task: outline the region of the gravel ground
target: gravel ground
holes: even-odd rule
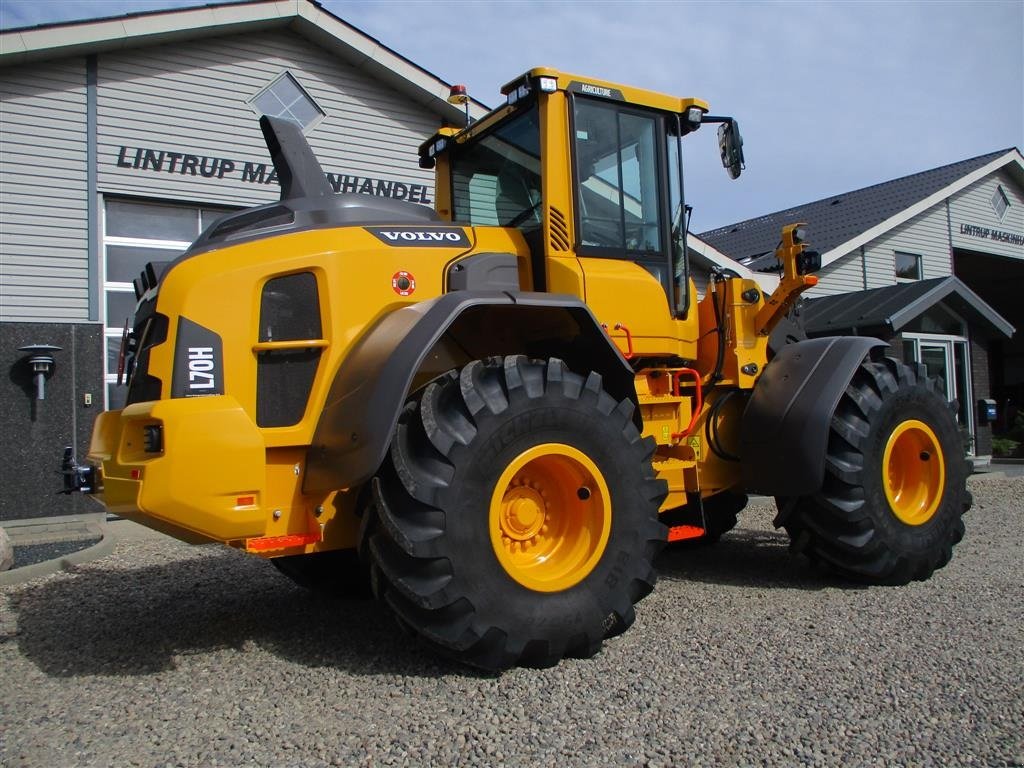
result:
[[[404,637],[373,603],[319,600],[292,586],[267,563],[218,547],[193,548],[159,536],[122,541],[113,555],[67,572],[0,591],[0,766],[157,765],[596,765],[1024,765],[1024,478],[972,477],[975,507],[967,516],[968,532],[949,566],[929,581],[900,588],[857,588],[823,577],[787,553],[785,536],[771,530],[772,508],[757,504],[715,548],[669,550],[659,561],[662,578],[655,592],[640,605],[636,626],[592,660],[569,660],[550,670],[515,670],[493,678],[438,660]]]

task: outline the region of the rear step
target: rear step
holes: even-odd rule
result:
[[[679,525],[670,527],[668,533],[668,542],[670,543],[703,537],[706,533],[705,529],[701,527],[690,525]]]

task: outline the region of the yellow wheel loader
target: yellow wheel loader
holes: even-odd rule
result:
[[[777,252],[782,280],[769,296],[754,281],[723,270],[697,282],[687,256],[682,142],[705,123],[716,124],[724,166],[736,178],[744,165],[737,121],[708,114],[708,104],[539,67],[504,86],[506,104],[464,129],[443,128],[420,147],[420,166],[436,169],[436,209],[370,196],[334,193],[297,125],[267,116],[260,121],[282,189],[279,202],[223,216],[174,262],[149,264],[136,283],[138,307],[123,346],[128,382],[127,406],[98,417],[85,463],[65,453],[65,488],[96,493],[109,510],[189,542],[219,542],[272,560],[286,575],[311,588],[345,592],[372,591],[408,630],[445,654],[486,669],[553,665],[565,656],[588,656],[634,621],[634,607],[655,585],[654,558],[666,541],[713,540],[733,526],[750,493],[774,496],[795,551],[851,579],[893,585],[926,578],[948,561],[970,502],[957,423],[948,404],[920,369],[885,357],[882,341],[856,337],[772,340],[801,292],[815,283],[820,257],[806,248],[800,222],[784,227]]]

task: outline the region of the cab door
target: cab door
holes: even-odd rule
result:
[[[584,277],[585,300],[621,348],[639,354],[675,354],[673,311],[669,297],[676,295],[677,277],[671,250],[676,239],[670,226],[670,208],[673,186],[669,181],[665,118],[663,114],[636,109],[622,103],[573,95],[570,101],[571,129],[575,170],[577,255]]]

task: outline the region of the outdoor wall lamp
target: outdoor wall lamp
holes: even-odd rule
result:
[[[52,372],[55,361],[52,353],[63,349],[59,346],[44,344],[22,346],[18,350],[29,354],[28,360],[35,378],[37,394],[36,399],[40,401],[45,400],[45,379]]]

